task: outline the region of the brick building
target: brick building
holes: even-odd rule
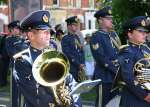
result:
[[[94,29],[95,27],[95,19],[93,16],[96,10],[96,1],[98,0],[8,0],[8,5],[0,4],[0,32],[5,31],[7,31],[7,27],[6,27],[9,22],[13,20],[20,20],[24,17],[30,12],[34,11],[35,10],[42,9],[50,11],[52,17],[51,18],[51,25],[54,26],[57,24],[61,24],[65,26],[65,19],[70,16],[77,15],[81,20],[82,24],[81,29]],[[18,9],[16,9],[20,2],[21,8],[17,10]]]
[[[95,27],[95,18],[93,16],[94,12],[95,14],[96,8],[96,0],[43,0],[43,9],[47,10],[51,10],[50,11],[52,15],[52,26],[56,26],[55,25],[60,23],[63,24],[65,23],[65,19],[70,16],[76,15],[77,16],[81,19],[82,25],[82,29],[94,29]]]
[[[7,5],[1,4],[0,5],[0,32],[7,31],[7,26],[9,22],[9,18],[8,13],[9,15],[8,6]]]

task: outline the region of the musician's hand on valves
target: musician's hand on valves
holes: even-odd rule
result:
[[[68,87],[64,86],[63,85],[65,84],[59,86],[59,90],[57,90],[58,94],[60,99],[64,105],[71,105],[71,98],[70,94],[68,90],[69,90]]]
[[[148,93],[148,95],[143,99],[146,101],[150,103],[150,93]]]

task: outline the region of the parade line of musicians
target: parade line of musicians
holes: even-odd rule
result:
[[[150,107],[150,45],[150,22],[147,16],[138,16],[128,20],[123,23],[122,27],[123,35],[126,39],[127,43],[126,45],[122,45],[119,37],[114,29],[112,11],[112,6],[107,6],[97,11],[94,15],[98,24],[98,29],[90,35],[91,34],[87,34],[84,38],[80,31],[80,21],[78,17],[74,16],[67,18],[65,21],[67,25],[67,33],[64,33],[62,26],[59,24],[55,26],[55,30],[52,30],[50,26],[50,19],[51,15],[49,11],[43,10],[34,11],[26,16],[23,20],[19,21],[12,21],[8,26],[8,28],[10,33],[9,37],[5,35],[1,36],[0,48],[0,57],[1,61],[0,74],[0,87],[3,87],[7,85],[7,74],[10,67],[12,74],[12,107],[21,107],[21,102],[20,100],[23,96],[23,106],[26,107],[83,107],[81,96],[78,94],[70,94],[71,90],[79,83],[82,82],[82,78],[84,78],[92,80],[101,79],[102,83],[102,96],[99,96],[99,85],[95,86],[96,94],[95,107],[116,107],[115,105],[109,104],[117,95],[122,97],[115,103],[119,102],[117,107]],[[69,66],[66,67],[69,68],[69,71],[61,81],[58,85],[56,79],[59,78],[54,72],[59,72],[59,65],[58,70],[54,70],[54,68],[47,68],[48,70],[52,69],[54,73],[47,78],[47,80],[54,80],[55,85],[48,86],[41,84],[35,78],[32,72],[37,72],[33,70],[33,66],[35,62],[38,62],[39,56],[43,58],[42,61],[48,57],[52,58],[52,56],[44,55],[46,49],[51,50],[49,54],[55,57],[55,53],[67,58],[69,62]],[[38,67],[44,67],[39,70],[46,69],[48,61],[44,64]],[[120,75],[119,80],[114,80]],[[50,39],[55,35],[56,39]],[[101,99],[102,101],[101,105],[98,104]],[[49,58],[49,63],[51,60]],[[51,53],[52,50],[54,53]]]

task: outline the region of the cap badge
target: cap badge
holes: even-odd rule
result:
[[[79,19],[77,18],[75,18],[75,22],[78,23],[79,23]]]
[[[112,12],[111,9],[110,11],[109,9],[108,12],[111,16]]]
[[[144,20],[142,20],[141,23],[142,26],[146,26],[146,24]]]
[[[43,17],[42,17],[44,22],[47,23],[49,20],[47,15],[45,14],[44,13]]]
[[[75,18],[75,21],[78,21],[78,18]]]

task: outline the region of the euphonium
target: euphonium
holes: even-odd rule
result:
[[[137,78],[137,81],[134,82],[137,82],[137,84],[141,84],[144,89],[150,90],[150,58],[143,58],[139,60],[135,63],[134,68],[134,72]]]
[[[69,91],[63,93],[67,93],[68,96],[62,96],[62,92],[67,90],[67,87],[65,85],[65,79],[69,73],[70,65],[69,61],[65,55],[59,52],[50,50],[47,50],[45,51],[37,57],[33,64],[33,66],[32,70],[33,76],[38,83],[44,86],[48,87],[52,90],[56,101],[58,105],[61,105],[63,107],[69,107],[69,106],[71,103],[71,98],[69,94]]]

